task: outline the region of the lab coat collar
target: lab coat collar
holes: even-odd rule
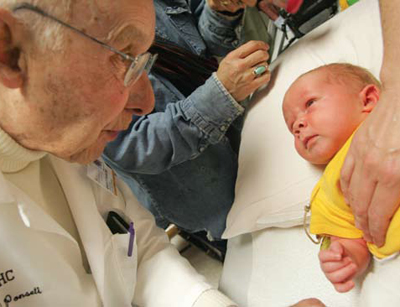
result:
[[[0,203],[2,206],[9,205],[13,206],[12,210],[17,210],[20,217],[25,226],[38,231],[42,231],[52,233],[66,237],[78,248],[79,247],[75,239],[53,219],[37,204],[27,195],[21,190],[6,180],[2,172],[0,172]]]
[[[86,167],[71,163],[52,157],[52,163],[62,186],[67,199],[85,250],[101,299],[106,307],[119,306],[130,306],[133,298],[136,276],[137,256],[128,258],[126,253],[122,252],[128,245],[128,235],[113,236],[99,212],[97,206],[102,204],[96,204],[92,185],[96,183],[91,182],[86,175]],[[103,193],[108,193],[105,189]],[[98,197],[98,199],[103,199],[103,197]]]
[[[16,201],[15,197],[13,195],[7,182],[4,177],[3,173],[1,171],[0,174],[0,203],[3,204],[12,203]]]

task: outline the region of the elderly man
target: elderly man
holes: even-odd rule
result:
[[[118,4],[110,0],[85,1],[59,0],[26,1],[0,0],[0,245],[0,306],[197,306],[232,306],[233,302],[205,282],[203,277],[197,274],[169,243],[163,231],[156,228],[152,216],[140,206],[129,190],[102,161],[91,162],[98,158],[107,143],[116,138],[119,131],[127,128],[133,114],[142,115],[152,111],[154,99],[147,75],[153,61],[152,55],[146,52],[152,42],[154,34],[154,8],[151,0],[119,0]],[[89,164],[84,166],[70,162]]]

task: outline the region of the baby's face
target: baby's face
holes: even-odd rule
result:
[[[362,111],[362,99],[359,93],[350,87],[338,82],[329,81],[326,70],[321,69],[302,76],[291,85],[284,98],[283,107],[284,116],[287,126],[295,139],[295,147],[298,153],[305,159],[314,164],[327,164],[336,153],[340,149],[366,116]]]

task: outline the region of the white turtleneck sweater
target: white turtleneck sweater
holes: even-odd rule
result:
[[[13,184],[23,191],[67,231],[76,239],[81,248],[83,263],[84,267],[88,271],[89,267],[76,226],[73,219],[65,196],[61,186],[49,160],[49,154],[42,152],[29,150],[23,147],[16,142],[6,133],[0,128],[0,170],[3,174],[6,180]],[[211,289],[206,291],[198,298],[193,307],[216,307],[237,306],[231,300],[215,289]],[[47,188],[43,189],[44,185]]]

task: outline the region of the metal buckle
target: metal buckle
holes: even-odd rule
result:
[[[304,207],[303,227],[303,228],[308,238],[315,244],[320,244],[322,239],[321,236],[317,235],[315,240],[309,232],[307,225],[307,216],[308,214],[311,210],[311,205],[317,193],[315,193],[314,197],[311,199],[309,204]]]

